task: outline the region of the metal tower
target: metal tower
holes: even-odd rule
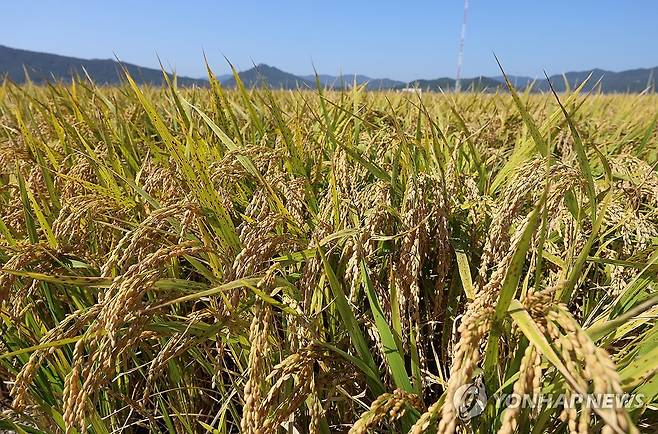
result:
[[[469,0],[464,0],[464,8],[459,47],[457,66],[456,79],[455,91],[458,92],[461,90],[461,73],[463,61],[464,42],[465,38]]]

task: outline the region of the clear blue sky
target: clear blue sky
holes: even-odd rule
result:
[[[463,0],[408,1],[404,2],[381,1],[240,1],[40,0],[3,0],[0,4],[0,45],[88,58],[107,58],[116,53],[123,61],[157,68],[157,54],[181,75],[204,76],[203,49],[217,74],[228,71],[223,54],[242,70],[255,63],[267,63],[296,74],[311,74],[313,63],[321,73],[356,72],[376,77],[386,77],[405,80],[455,75],[457,53],[463,6]],[[466,38],[463,76],[499,74],[492,53],[496,53],[510,74],[539,76],[545,68],[550,74],[595,67],[617,70],[658,65],[658,0],[553,0],[548,2],[527,0],[471,0]]]

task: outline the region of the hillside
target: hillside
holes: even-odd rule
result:
[[[52,81],[59,81],[70,82],[74,76],[85,76],[85,70],[94,81],[99,84],[119,84],[122,80],[122,65],[138,83],[143,84],[161,85],[163,81],[163,72],[159,69],[147,68],[124,62],[120,63],[111,59],[84,59],[12,48],[0,45],[0,77],[6,76],[15,82],[22,83],[26,80],[26,71],[29,76],[30,80],[36,83],[42,83]],[[182,86],[189,86],[194,85],[207,86],[206,80],[183,77],[178,77],[178,84]]]
[[[519,89],[523,89],[539,79],[533,78],[528,76],[524,76],[508,75],[508,78],[513,86]],[[491,77],[492,79],[504,84],[505,80],[504,76],[501,75],[497,76]]]
[[[283,71],[275,67],[264,64],[260,64],[252,68],[239,73],[240,79],[246,87],[259,87],[266,84],[273,89],[286,89],[309,88],[315,88],[315,82],[297,76]],[[221,83],[227,87],[233,87],[236,85],[235,78],[231,77]]]
[[[562,92],[577,87],[587,80],[587,84],[583,87],[583,91],[599,90],[604,93],[638,93],[650,89],[655,92],[656,75],[658,74],[658,67],[627,70],[618,72],[605,70],[597,68],[583,71],[572,71],[561,74],[554,74],[549,77],[551,83],[557,92]],[[546,92],[550,91],[549,83],[545,78],[535,79],[529,77],[509,75],[509,81],[518,89],[524,89],[532,84],[533,91],[540,92]],[[505,83],[503,76],[497,76],[492,79]]]
[[[563,75],[554,75],[549,78],[556,91],[561,92],[567,89],[565,78],[571,88],[576,87],[581,84],[591,75],[584,88],[585,92],[599,87],[603,93],[636,93],[641,92],[648,88],[652,88],[655,93],[656,76],[658,73],[658,67],[653,68],[635,69],[618,72],[608,71],[600,69],[595,69],[586,71],[572,72],[568,72]],[[537,90],[548,91],[549,87],[545,79],[537,82],[535,86]]]
[[[109,85],[121,83],[123,77],[122,66],[139,84],[163,85],[163,75],[160,69],[149,68],[110,59],[84,59],[12,48],[0,45],[0,79],[7,77],[17,83],[24,83],[27,73],[32,81],[39,84],[54,81],[70,82],[74,76],[85,76],[85,71],[96,83]],[[558,93],[576,87],[590,76],[584,91],[595,89],[605,93],[640,93],[648,88],[654,93],[658,66],[616,72],[597,69],[570,72],[552,75],[549,79]],[[328,75],[320,73],[319,80],[323,86],[336,89],[350,88],[356,80],[358,85],[366,84],[367,90],[392,90],[413,86],[432,91],[451,91],[455,89],[455,79],[447,77],[415,80],[409,83],[385,78],[373,78],[359,74]],[[238,73],[246,87],[259,87],[264,84],[274,89],[316,88],[316,75],[299,76],[265,64],[261,64]],[[465,90],[506,91],[503,76],[480,77],[462,79],[461,88]],[[518,89],[524,89],[531,85],[534,92],[548,92],[550,88],[547,79],[534,79],[530,77],[509,75],[510,81]],[[206,78],[178,77],[178,85],[183,86],[208,86]],[[219,80],[225,87],[235,87],[235,80],[231,74],[217,76]]]
[[[423,90],[436,91],[451,91],[455,89],[456,85],[456,80],[451,78],[444,77],[442,78],[427,80],[423,79],[413,81],[408,84],[409,87],[417,87]],[[503,84],[493,79],[486,77],[475,77],[475,78],[461,79],[461,90],[482,90],[493,91],[503,88]]]
[[[319,74],[318,77],[322,85],[327,87],[339,89],[342,88],[352,88],[354,81],[358,85],[366,84],[366,89],[370,90],[391,89],[397,88],[405,85],[405,83],[401,81],[384,78],[379,79],[359,74],[343,74],[338,76],[323,74]],[[301,77],[312,82],[315,82],[317,76],[313,75],[307,75]]]

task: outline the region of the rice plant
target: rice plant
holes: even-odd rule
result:
[[[99,87],[85,80],[46,86],[1,84],[0,93],[0,429],[21,433],[395,433],[611,433],[656,432],[658,417],[658,296],[656,288],[658,265],[658,96],[632,95],[498,93],[429,94],[366,92],[362,86],[347,91],[245,89],[223,89],[210,72],[211,88],[178,89],[174,79],[164,88],[138,87],[130,78],[120,87]],[[499,397],[510,395],[567,399],[535,406],[510,405]],[[630,395],[631,401],[597,406],[569,397]],[[473,385],[484,394],[471,401],[463,392]]]

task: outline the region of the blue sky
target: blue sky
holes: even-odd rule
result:
[[[0,3],[0,45],[88,58],[110,58],[115,53],[124,61],[154,67],[158,65],[156,53],[180,75],[204,76],[203,49],[217,74],[228,71],[223,54],[242,70],[255,63],[267,63],[296,74],[310,74],[314,63],[319,72],[333,74],[340,72],[406,80],[455,75],[457,54],[463,7],[463,0],[405,1],[337,1],[326,2],[275,0],[271,1],[189,1],[5,0]],[[613,70],[658,66],[658,0],[553,0],[549,2],[510,0],[471,0],[466,38],[463,76],[499,74],[492,52],[497,54],[509,74],[540,76],[543,70],[554,73],[598,67]]]

